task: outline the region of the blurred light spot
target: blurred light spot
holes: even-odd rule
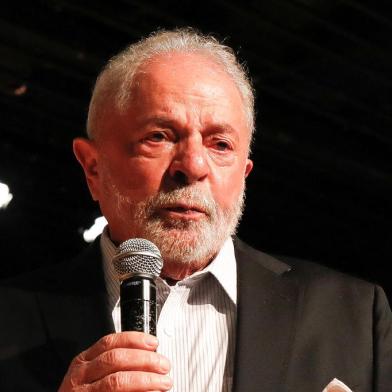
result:
[[[9,188],[6,184],[2,183],[0,183],[0,209],[5,209],[8,205],[11,200],[12,200],[13,196],[10,192],[9,189]]]
[[[88,229],[83,232],[83,237],[86,242],[92,242],[97,236],[101,234],[103,230],[107,223],[107,220],[102,216],[97,218],[96,218],[93,225]]]
[[[18,87],[14,89],[14,95],[19,96],[23,95],[27,92],[27,88],[26,84],[23,84]]]

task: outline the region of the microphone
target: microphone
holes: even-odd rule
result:
[[[157,311],[156,304],[156,287],[155,280],[160,274],[163,265],[163,261],[159,250],[156,245],[145,239],[136,238],[127,240],[120,244],[113,260],[114,268],[121,283],[120,288],[121,331],[138,331],[148,333],[156,336]]]

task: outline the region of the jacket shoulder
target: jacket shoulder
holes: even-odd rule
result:
[[[369,301],[373,301],[375,295],[383,290],[376,284],[343,272],[338,271],[318,263],[310,261],[282,255],[273,255],[265,253],[250,246],[237,238],[234,241],[237,254],[241,258],[241,262],[247,262],[255,264],[289,280],[295,281],[300,290],[307,294],[311,293],[316,296],[334,297],[340,300],[348,294],[354,298],[365,298]]]

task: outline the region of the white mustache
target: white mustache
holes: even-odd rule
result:
[[[210,216],[215,216],[217,213],[217,205],[210,193],[206,194],[206,190],[202,190],[195,187],[189,187],[185,188],[178,188],[167,192],[165,191],[161,191],[149,199],[146,204],[146,207],[148,215],[153,215],[160,209],[182,205],[199,210]]]

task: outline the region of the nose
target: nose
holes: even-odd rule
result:
[[[176,148],[174,157],[169,168],[170,177],[178,184],[183,185],[188,185],[198,181],[204,180],[208,175],[210,170],[207,157],[207,152],[201,138],[196,137],[178,142]]]

